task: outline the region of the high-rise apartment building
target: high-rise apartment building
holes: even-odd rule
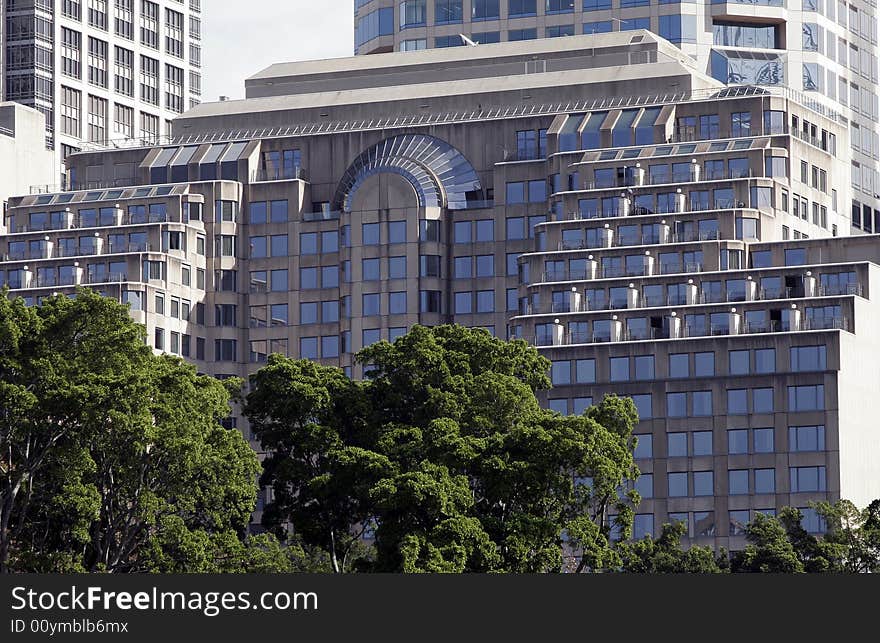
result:
[[[199,105],[174,123],[184,133],[173,144],[74,154],[68,159],[75,174],[94,177],[87,189],[25,196],[10,201],[0,244],[0,281],[31,302],[84,285],[128,303],[154,348],[190,359],[204,374],[247,376],[276,352],[343,368],[356,378],[363,374],[353,355],[365,345],[404,334],[413,324],[457,323],[531,341],[551,360],[554,386],[541,401],[561,413],[578,413],[607,392],[631,395],[639,408],[639,536],[670,520],[686,520],[694,541],[736,549],[743,547],[742,523],[755,513],[845,496],[861,504],[879,494],[872,420],[879,412],[876,278],[880,277],[880,247],[875,236],[836,238],[850,233],[851,166],[845,154],[850,130],[844,116],[791,89],[732,89],[703,73],[693,59],[648,31],[275,65],[248,80],[246,100]]]
[[[709,0],[698,1],[636,0],[355,0],[355,52],[359,54],[463,46],[462,34],[477,44],[640,29],[648,29],[673,43],[697,62],[698,68],[724,83],[790,87],[832,107],[846,116],[851,132],[849,155],[853,196],[849,210],[855,231],[880,232],[880,137],[878,133],[878,76],[877,5],[875,0]]]
[[[131,139],[154,140],[170,131],[170,120],[200,101],[201,0],[7,0],[0,7],[3,28],[2,49],[2,98],[32,106],[46,116],[46,145],[55,151],[58,162],[55,184],[62,182],[62,160],[85,143],[105,146]],[[88,176],[74,177],[76,183],[87,184]]]

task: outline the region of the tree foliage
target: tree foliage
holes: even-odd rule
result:
[[[99,571],[110,572],[235,570],[251,563],[263,569],[290,559],[265,539],[244,539],[255,501],[259,460],[239,432],[224,429],[219,421],[229,414],[229,394],[220,381],[197,375],[194,369],[177,358],[154,355],[144,342],[142,328],[130,319],[126,306],[83,289],[73,298],[54,296],[37,307],[26,307],[20,299],[10,300],[0,292],[0,530],[0,568],[4,571]]]
[[[264,523],[281,538],[291,530],[308,544],[328,551],[336,572],[363,569],[379,571],[532,572],[601,568],[614,558],[610,535],[612,514],[625,532],[631,526],[634,491],[620,499],[618,490],[639,475],[632,457],[632,429],[638,418],[631,400],[610,397],[581,417],[564,417],[540,407],[535,392],[548,387],[549,362],[523,341],[503,342],[483,331],[456,326],[416,327],[393,343],[381,342],[362,350],[358,360],[367,365],[367,381],[353,383],[339,370],[276,356],[255,377],[244,408],[255,434],[269,454],[263,480],[274,487],[274,501],[264,513]],[[366,533],[375,542],[375,551],[352,555]]]
[[[807,532],[803,525],[803,514],[797,509],[788,507],[782,510],[777,518],[758,515],[746,531],[749,545],[733,559],[734,571],[747,572],[803,573],[876,573],[880,568],[880,500],[875,500],[865,509],[860,511],[850,501],[842,500],[835,503],[821,502],[815,504],[815,510],[826,525],[825,534],[821,537]]]

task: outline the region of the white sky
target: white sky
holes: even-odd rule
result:
[[[237,98],[244,98],[244,79],[273,63],[347,56],[353,55],[353,0],[208,0],[202,3],[203,39],[202,66],[202,102],[215,102],[221,94]]]

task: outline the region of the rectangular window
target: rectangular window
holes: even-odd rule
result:
[[[745,469],[746,470],[728,470],[728,495],[747,495],[749,492],[749,470]]]
[[[107,130],[106,126],[107,118],[107,100],[89,94],[88,97],[88,141],[95,142],[106,143],[107,139]]]
[[[790,493],[809,492],[819,492],[826,491],[827,487],[826,482],[826,467],[822,466],[813,466],[809,467],[790,467]]]
[[[133,74],[134,62],[134,52],[119,46],[114,46],[114,88],[116,92],[122,95],[132,97],[134,94],[134,78]],[[132,122],[133,120],[133,110],[132,112]]]
[[[823,371],[826,369],[826,345],[795,347],[790,348],[791,372],[800,372]]]
[[[749,431],[746,429],[727,430],[728,440],[728,454],[732,455],[737,454],[747,454],[749,451]]]
[[[788,408],[789,412],[807,411],[824,410],[824,385],[809,385],[805,386],[788,386]]]
[[[817,426],[792,426],[788,428],[789,436],[789,450],[793,452],[813,452],[825,450],[825,427],[821,425]]]
[[[711,471],[696,471],[693,473],[694,491],[694,496],[710,496],[714,495],[714,473]]]
[[[88,41],[88,82],[93,85],[103,88],[108,88],[107,64],[108,48],[107,42],[89,36]]]

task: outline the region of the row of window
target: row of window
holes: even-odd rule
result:
[[[727,439],[726,455],[739,455],[777,453],[774,428],[755,428],[753,429],[731,429],[726,431]],[[712,431],[668,432],[665,457],[691,457],[723,455],[725,451],[715,452]],[[789,426],[787,452],[820,452],[826,450],[825,425],[805,425],[803,426]],[[638,459],[650,459],[664,456],[654,449],[653,434],[638,434],[634,457]]]
[[[147,0],[140,0],[139,29],[139,44],[159,50],[161,29],[164,23],[164,51],[179,58],[183,58],[184,24],[184,14],[169,8],[164,10],[165,22],[160,24],[160,4]],[[113,30],[116,36],[135,41],[135,0],[115,0],[113,19]],[[110,31],[108,0],[88,0],[87,22],[88,26],[105,31]],[[81,3],[76,0],[65,0],[62,4],[62,15],[71,20],[82,21]],[[201,21],[199,16],[191,15],[189,19],[189,32],[192,39],[199,40],[201,35]]]
[[[136,134],[142,138],[156,138],[160,131],[160,116],[143,111],[138,112],[137,120],[135,108],[119,103],[112,103],[112,114],[110,110],[111,103],[107,100],[90,94],[86,94],[85,119],[83,117],[82,91],[62,86],[60,108],[60,129],[63,134],[79,139],[83,139],[83,125],[86,127],[86,138],[93,142],[103,142],[113,137],[133,138]],[[172,111],[183,111],[182,84],[176,85],[168,93],[165,107]],[[159,106],[157,92],[155,101],[147,101]],[[108,121],[112,117],[112,123]]]
[[[654,354],[631,357],[611,357],[608,361],[608,382],[651,381],[656,379]],[[757,349],[753,351],[745,350],[728,351],[729,374],[734,375],[746,375],[751,373],[750,365],[751,353],[755,354],[755,373],[776,373],[776,349]],[[551,370],[553,384],[596,383],[596,359],[552,361]],[[826,346],[817,346],[790,347],[790,372],[816,372],[826,370]],[[715,377],[714,352],[693,353],[694,377]],[[690,378],[690,353],[669,354],[669,378]],[[746,390],[729,390],[728,414],[746,412]],[[755,401],[753,412],[772,412],[772,394],[766,399],[765,389],[753,389]],[[572,373],[576,378],[572,382]]]
[[[672,524],[679,522],[685,524],[687,528],[686,535],[693,538],[706,537],[714,537],[719,535],[714,511],[695,511],[693,512],[668,512],[668,522]],[[728,536],[741,536],[745,534],[746,527],[757,514],[776,516],[776,508],[757,509],[752,512],[748,510],[729,510],[728,515],[729,519]],[[656,537],[654,514],[635,514],[633,524],[633,537],[639,539],[646,536]],[[803,516],[802,525],[807,532],[813,534],[823,534],[827,531],[825,522],[812,507],[799,508]]]
[[[637,394],[629,396],[633,399],[641,420],[669,418],[711,417],[715,414],[712,391],[694,391],[665,393],[665,414],[659,412],[655,414],[652,394]],[[787,386],[787,405],[786,412],[802,412],[821,411],[825,409],[825,395],[824,384],[812,385]],[[753,408],[755,413],[769,413],[774,411],[774,389],[770,388],[752,389]],[[569,408],[566,399],[551,400],[552,406],[561,413],[569,413]],[[578,408],[585,408],[582,401],[574,405],[570,412],[577,413]],[[741,399],[740,395],[748,389],[740,389],[734,396],[735,402]],[[575,379],[579,376],[588,378],[588,375],[575,375]],[[575,360],[576,364],[587,360]],[[571,382],[571,373],[566,376]],[[590,368],[583,364],[581,368]],[[583,400],[589,398],[577,398]]]
[[[777,493],[777,473],[775,468],[728,470],[727,495],[773,494]],[[715,475],[713,471],[694,471],[692,472],[666,472],[666,498],[716,496]],[[804,467],[789,467],[789,487],[786,493],[809,493],[822,492],[827,491],[826,466],[806,466]],[[655,498],[655,475],[649,473],[640,475],[634,486],[643,499]]]

